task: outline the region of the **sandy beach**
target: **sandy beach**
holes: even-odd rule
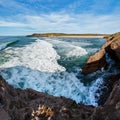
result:
[[[55,37],[64,38],[104,38],[104,36],[57,36]]]

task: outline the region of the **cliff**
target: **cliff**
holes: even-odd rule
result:
[[[111,35],[106,37],[107,41],[106,39],[106,42],[101,48],[98,52],[93,55],[89,57],[85,65],[84,65],[82,73],[84,74],[88,74],[96,71],[102,68],[106,68],[107,66],[106,57],[105,59],[106,52],[110,58],[111,57],[114,61],[115,60],[118,67],[120,67],[120,62],[119,64],[120,56],[120,32],[119,32],[115,34],[113,34]]]
[[[22,90],[20,89],[16,89],[9,85],[5,81],[1,76],[0,79],[0,119],[3,120],[120,120],[120,79],[119,81],[120,75],[115,75],[112,80],[111,77],[106,80],[109,81],[113,80],[115,82],[112,82],[112,86],[110,94],[105,103],[103,106],[100,106],[96,108],[92,106],[89,106],[81,104],[77,104],[72,100],[62,97],[56,97],[42,93],[35,91],[31,89]],[[115,79],[116,77],[116,81]]]
[[[119,79],[115,79],[117,80],[113,85],[112,83],[113,88],[107,100],[103,106],[100,106],[94,109],[94,111],[91,117],[91,120],[120,120],[120,80],[120,76],[118,76]],[[117,77],[117,75],[115,76]],[[111,80],[110,78],[109,80]]]

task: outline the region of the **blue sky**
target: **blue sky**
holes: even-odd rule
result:
[[[120,0],[0,0],[0,35],[23,35],[35,33],[53,32],[74,33],[114,33],[120,31]]]

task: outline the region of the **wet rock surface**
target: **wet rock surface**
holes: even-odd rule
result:
[[[86,106],[82,104],[77,104],[72,100],[62,97],[56,97],[49,95],[44,94],[30,89],[23,90],[14,88],[10,85],[1,77],[0,78],[0,115],[2,114],[1,119],[4,120],[44,120],[82,120],[90,118],[94,110],[94,107],[90,106]],[[50,116],[47,112],[42,112],[45,113],[45,114],[41,114],[37,116],[33,117],[33,111],[35,111],[38,109],[39,105],[42,106],[46,106],[46,111],[50,110],[52,115]],[[46,116],[46,113],[47,113],[48,116]]]
[[[100,90],[101,94],[98,100],[98,105],[104,105],[110,94],[114,87],[114,86],[116,83],[120,78],[120,74],[115,74],[117,75],[112,75],[106,78],[105,79],[102,85]]]
[[[120,120],[120,80],[118,81],[114,84],[114,85],[113,89],[110,95],[107,100],[103,106],[99,106],[98,108],[95,108],[94,112],[91,117],[92,120]]]
[[[92,120],[120,120],[120,74],[118,73],[115,74],[110,76],[104,79],[103,87],[101,89],[102,94],[99,99],[98,103],[100,106],[94,109],[94,111],[91,117],[89,118]],[[101,47],[100,51],[93,55],[88,58],[88,60],[83,69],[83,73],[86,74],[88,74],[96,71],[102,68],[102,67],[107,68],[107,63],[105,57],[106,52],[110,58],[115,61],[115,66],[118,70],[120,67],[120,32],[111,35],[106,37],[106,43]],[[101,61],[103,62],[100,62]]]
[[[81,104],[77,104],[72,100],[62,97],[56,97],[49,95],[44,94],[30,89],[23,90],[14,88],[10,85],[1,77],[0,78],[0,119],[3,120],[120,120],[120,75],[116,75],[109,78],[105,81],[112,81],[108,84],[111,85],[110,95],[108,97],[104,105],[102,106],[97,107],[89,106]],[[42,111],[38,111],[41,110],[42,108]],[[102,99],[105,97],[101,98]]]

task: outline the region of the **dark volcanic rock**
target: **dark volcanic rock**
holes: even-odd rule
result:
[[[0,120],[31,120],[32,118],[32,114],[33,110],[37,110],[37,109],[39,105],[43,105],[53,110],[53,114],[54,113],[50,120],[82,120],[89,119],[93,112],[94,108],[95,107],[90,106],[86,106],[82,104],[77,104],[73,101],[69,99],[62,97],[56,97],[49,95],[44,94],[30,89],[22,90],[20,89],[16,89],[9,85],[5,82],[1,76],[0,78]],[[33,120],[39,120],[38,118],[40,118],[41,118],[40,120],[48,120],[48,118],[46,118],[46,115],[42,114],[42,116],[39,116],[35,119]],[[45,109],[47,110],[46,107]],[[46,114],[45,111],[44,113]]]
[[[101,87],[100,92],[101,94],[98,101],[98,105],[104,105],[104,104],[108,98],[110,94],[113,89],[115,84],[120,78],[120,72],[119,74],[113,75],[110,76],[105,79],[102,86]]]
[[[9,115],[5,110],[0,108],[0,119],[3,120],[11,120],[11,119]]]
[[[104,80],[104,83],[102,88],[101,89],[102,94],[99,99],[99,105],[103,105],[94,109],[94,111],[91,117],[89,118],[92,120],[120,120],[120,74],[118,74],[110,76]],[[116,64],[115,66],[116,68],[120,68],[120,32],[106,37],[107,41],[106,42],[102,47],[99,52],[89,57],[88,60],[83,69],[83,73],[86,74],[88,74],[94,72],[99,69],[106,66],[107,64],[105,58],[105,53],[107,53],[109,57],[110,57],[114,60]]]
[[[5,82],[1,76],[0,79],[0,120],[120,120],[120,75],[116,75],[118,76],[112,76],[111,79],[107,79],[107,81],[111,81],[111,89],[112,89],[110,94],[107,100],[103,106],[98,106],[100,107],[94,108],[94,107],[81,104],[77,104],[73,101],[69,99],[62,97],[56,97],[49,95],[44,94],[30,89],[22,90],[20,89],[16,89],[9,85]],[[46,114],[41,113],[43,114],[39,115],[37,110],[39,105],[44,105],[46,110],[46,111],[43,112]],[[46,112],[49,109],[53,111],[49,112],[49,113],[53,115],[49,118],[49,116],[47,117],[48,114]],[[113,81],[114,84],[112,84]],[[37,111],[36,113],[34,112]]]
[[[93,120],[120,120],[120,80],[118,81],[114,84],[114,85],[113,89],[109,97],[104,105],[105,106],[101,106],[97,108],[96,108],[91,118]]]
[[[120,57],[120,32],[117,33],[109,36],[108,35],[106,39],[107,39],[106,43],[101,47],[100,51],[89,57],[85,65],[84,65],[82,73],[84,74],[88,74],[96,71],[102,68],[103,66],[104,68],[108,65],[107,64],[105,57],[105,53],[107,52],[110,57],[115,60],[119,68],[120,66],[120,61],[119,63]]]

